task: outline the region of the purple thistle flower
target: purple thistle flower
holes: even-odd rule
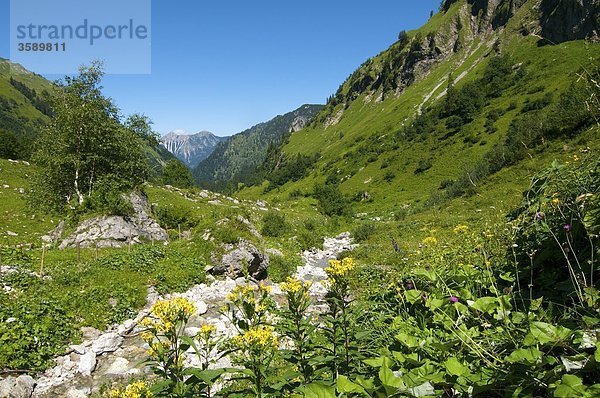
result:
[[[538,220],[542,220],[544,217],[545,216],[544,213],[540,212],[537,212],[536,215],[536,219]]]
[[[450,300],[449,298],[451,304],[454,304],[458,302],[459,300],[459,298],[452,295],[451,297],[450,295]]]
[[[413,283],[409,282],[406,285],[406,289],[409,290],[413,290],[414,288],[414,287]]]
[[[563,227],[564,231],[567,232],[571,232],[572,228],[572,225],[570,224],[565,224]]]

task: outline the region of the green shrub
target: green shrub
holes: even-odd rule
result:
[[[393,181],[396,176],[394,172],[390,171],[387,171],[384,175],[383,177],[384,181],[389,182]]]
[[[197,220],[192,215],[189,207],[173,205],[159,205],[153,208],[153,213],[161,226],[167,229],[177,229],[180,227],[185,229],[193,227],[197,225]]]
[[[279,212],[271,210],[264,214],[262,220],[263,225],[262,228],[262,234],[266,236],[274,237],[278,237],[282,235],[286,232],[287,228],[287,224],[284,215]]]
[[[321,213],[328,216],[350,216],[352,212],[350,200],[342,194],[337,184],[327,184],[323,185],[316,185],[314,197],[318,200],[318,208]]]
[[[421,159],[419,162],[417,167],[414,172],[416,174],[421,174],[430,169],[433,165],[431,160],[429,159]]]
[[[268,276],[273,282],[278,283],[285,281],[287,277],[290,277],[295,274],[297,267],[301,266],[303,265],[302,260],[299,256],[270,256],[270,261],[268,269]]]
[[[365,241],[376,232],[377,228],[376,224],[371,222],[363,222],[352,231],[352,235],[357,242],[363,242]]]

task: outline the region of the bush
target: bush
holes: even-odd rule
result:
[[[282,235],[286,232],[287,228],[287,224],[284,215],[276,211],[271,210],[264,214],[262,219],[263,225],[262,230],[262,234],[266,236],[273,237],[278,237]]]
[[[384,175],[383,177],[384,181],[389,182],[393,181],[396,176],[392,171],[387,171]]]
[[[197,225],[197,220],[192,216],[191,211],[188,207],[173,205],[159,205],[153,208],[153,212],[160,225],[167,229],[190,228]]]
[[[298,256],[271,256],[269,266],[267,271],[269,277],[273,282],[278,283],[285,281],[289,277],[293,276],[295,274],[297,267],[302,266],[303,264],[302,259]]]
[[[342,194],[337,184],[326,184],[326,185],[315,186],[315,197],[318,201],[318,208],[321,213],[328,216],[351,216],[352,211],[349,199]]]
[[[418,164],[417,168],[415,169],[414,174],[419,174],[423,173],[428,170],[433,166],[432,161],[429,159],[421,159]]]
[[[358,226],[352,231],[352,235],[357,242],[363,242],[365,241],[376,232],[377,228],[376,224],[370,222],[362,223]]]

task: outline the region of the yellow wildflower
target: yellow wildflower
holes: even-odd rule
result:
[[[153,395],[148,386],[145,382],[141,381],[137,381],[130,384],[124,389],[119,389],[111,390],[109,394],[109,398],[152,398]]]
[[[233,339],[234,344],[246,348],[257,348],[261,349],[268,348],[279,348],[279,342],[277,337],[274,332],[273,328],[268,326],[256,326],[258,327],[253,327],[243,334],[235,336]]]
[[[227,300],[230,301],[235,301],[239,299],[243,299],[246,300],[250,297],[254,298],[254,294],[255,290],[254,287],[250,286],[238,285],[227,295]]]
[[[432,246],[437,244],[438,242],[437,238],[433,237],[434,236],[430,236],[423,239],[422,244],[428,246]]]
[[[150,342],[154,339],[154,335],[152,333],[148,332],[143,332],[141,335],[141,337],[144,341],[149,342]]]
[[[457,225],[453,230],[454,233],[457,234],[463,233],[467,232],[469,228],[468,227],[467,225],[459,224],[461,225]]]
[[[210,335],[215,332],[216,332],[216,328],[214,325],[210,324],[205,324],[201,326],[199,333],[206,336]]]
[[[351,258],[345,258],[342,260],[329,260],[329,267],[325,268],[325,272],[331,277],[337,277],[346,275],[355,268],[355,261]]]
[[[155,303],[151,311],[152,315],[158,320],[159,329],[168,330],[172,329],[174,327],[174,323],[180,320],[187,320],[192,315],[193,315],[196,309],[193,303],[187,299],[178,297],[168,300],[161,300]]]
[[[560,202],[561,201],[557,198],[555,198],[552,200],[552,204],[554,205],[558,205]]]
[[[286,281],[281,283],[280,287],[283,292],[290,293],[296,293],[300,291],[302,289],[309,289],[311,285],[310,282],[307,282],[303,283],[300,281],[291,277],[287,277]]]
[[[259,283],[258,289],[259,291],[266,292],[268,295],[271,291],[271,286],[265,285],[261,283],[260,285]]]

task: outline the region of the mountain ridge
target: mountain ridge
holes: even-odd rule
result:
[[[168,133],[161,137],[161,145],[181,161],[189,168],[194,168],[203,160],[211,154],[219,142],[225,141],[228,137],[219,137],[211,132],[204,130],[194,134],[187,134],[183,132],[175,130]]]
[[[198,165],[193,172],[196,180],[200,182],[213,181],[229,181],[241,173],[247,172],[260,164],[265,159],[268,147],[272,145],[278,145],[287,134],[298,131],[305,127],[323,107],[322,105],[306,104],[290,112],[277,116],[266,122],[260,123],[241,132],[218,144],[213,153]]]

